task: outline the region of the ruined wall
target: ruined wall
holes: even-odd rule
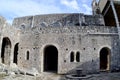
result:
[[[2,30],[5,23],[5,19],[1,16],[0,17],[0,40],[1,40]],[[1,48],[3,46],[0,46],[0,50]],[[0,52],[1,54],[1,49]],[[2,43],[3,42],[1,42],[1,43]],[[1,62],[1,61],[0,60],[0,62]]]
[[[103,26],[105,24],[104,21],[103,17],[100,15],[94,15],[96,16],[89,15],[79,14],[75,13],[77,14],[57,14],[43,15],[29,16],[25,17],[15,18],[13,22],[13,25],[18,28],[23,28],[27,29],[33,27],[49,27],[49,26],[53,27],[57,27],[72,26],[86,26],[90,25]]]
[[[1,23],[0,28],[0,59],[1,61],[0,62],[5,64],[8,65],[12,65],[13,61],[14,53],[14,48],[17,42],[18,44],[19,42],[19,29],[18,29],[13,26],[12,26],[9,24],[7,22],[4,18],[0,17],[0,25]],[[4,59],[2,59],[2,54],[3,56]]]
[[[105,47],[109,48],[111,51],[110,56],[111,54],[111,60],[110,67],[112,70],[113,66],[118,66],[118,56],[116,56],[118,53],[118,48],[115,47],[118,47],[118,37],[116,28],[112,28],[101,26],[77,26],[79,27],[73,26],[75,27],[63,27],[65,28],[57,27],[51,27],[43,28],[39,29],[39,27],[30,29],[30,30],[21,32],[20,41],[20,45],[18,62],[18,66],[29,69],[34,68],[35,68],[40,71],[38,72],[43,72],[44,52],[45,47],[50,45],[54,45],[58,50],[58,73],[64,73],[68,72],[77,67],[81,67],[87,72],[97,72],[100,70],[99,66],[100,66],[99,62],[100,56],[100,50]],[[74,62],[70,62],[70,55],[73,51],[75,56],[78,51],[80,54],[80,60],[78,63],[75,59]],[[27,58],[26,53],[27,55],[27,51],[29,51],[29,60],[25,59]]]
[[[57,73],[62,74],[70,72],[79,67],[80,67],[84,70],[83,71],[88,73],[99,72],[100,70],[100,52],[102,48],[106,48],[110,49],[110,61],[109,66],[110,64],[110,70],[114,70],[115,68],[119,67],[119,58],[120,56],[118,55],[119,51],[118,39],[117,28],[113,27],[108,27],[104,26],[104,21],[102,16],[101,15],[91,16],[93,15],[75,14],[54,14],[50,15],[42,15],[23,17],[19,18],[15,18],[12,26],[7,23],[6,22],[3,18],[0,18],[0,24],[1,22],[0,29],[0,42],[1,48],[2,50],[3,39],[8,42],[7,43],[5,49],[10,53],[6,55],[6,52],[5,55],[5,59],[3,60],[7,60],[7,65],[12,65],[13,62],[14,64],[14,57],[15,53],[19,53],[16,57],[17,64],[20,68],[24,68],[30,70],[34,68],[38,70],[40,72],[44,72],[44,71],[45,65],[44,67],[45,61],[44,62],[45,56],[45,51],[46,47],[50,46],[54,46],[57,49],[58,53]],[[19,45],[16,50],[15,46],[19,44]],[[50,57],[54,56],[51,53]],[[73,55],[73,57],[71,57],[71,52]],[[7,46],[9,45],[10,47]],[[79,54],[78,56],[76,55]],[[1,61],[2,63],[2,58]]]
[[[114,68],[118,67],[119,56],[118,55],[118,47],[119,47],[118,43],[118,39],[117,28],[113,27],[105,27],[103,17],[100,15],[93,16],[89,15],[79,14],[56,14],[52,15],[42,15],[23,17],[14,19],[13,26],[20,29],[20,42],[19,47],[18,62],[18,66],[23,68],[30,69],[35,68],[40,72],[44,72],[44,58],[45,50],[46,46],[50,46],[51,45],[57,48],[58,52],[58,68],[57,73],[63,74],[69,72],[71,72],[78,67],[79,67],[83,68],[84,72],[91,73],[100,71],[100,50],[105,47],[106,47],[111,50],[110,51],[110,61],[109,66],[110,64],[110,70],[114,69]],[[75,54],[74,55],[74,59],[75,60],[71,61],[71,53]],[[80,53],[79,58],[76,57],[77,53]]]

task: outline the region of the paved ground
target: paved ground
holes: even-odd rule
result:
[[[94,74],[90,75],[91,77],[87,79],[81,79],[84,80],[120,80],[120,72],[118,73],[106,73]],[[70,79],[71,80],[79,80],[77,79]],[[61,80],[62,80],[62,79],[61,78]],[[69,79],[68,79],[68,80],[69,80]]]
[[[101,73],[99,74],[95,74],[91,75],[94,76],[88,79],[85,80],[120,80],[120,73]]]
[[[16,75],[11,75],[9,76],[2,73],[0,73],[0,80],[69,80],[71,79],[66,79],[64,75],[60,75],[62,76],[58,75],[49,73],[44,73],[40,75],[37,76],[37,77],[25,75],[20,75],[22,74]],[[120,80],[120,72],[118,73],[106,73],[94,74],[93,73],[89,79],[82,79],[85,80]],[[77,78],[76,80],[78,80]]]

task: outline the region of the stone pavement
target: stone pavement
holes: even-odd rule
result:
[[[116,73],[102,73],[96,74],[92,74],[90,78],[86,79],[81,79],[84,80],[120,80],[120,72]],[[70,79],[63,78],[59,79],[62,80],[70,80]],[[71,79],[71,80],[79,80],[77,79]]]
[[[120,73],[101,73],[99,74],[93,74],[93,77],[92,77],[88,79],[85,80],[120,80]]]

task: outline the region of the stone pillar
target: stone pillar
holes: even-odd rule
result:
[[[13,63],[14,51],[14,45],[12,45],[10,54],[9,58],[10,56],[10,65],[11,67]]]
[[[2,63],[2,60],[1,56],[2,52],[2,48],[3,36],[1,36],[0,39],[0,46],[1,44],[0,49],[0,63]]]

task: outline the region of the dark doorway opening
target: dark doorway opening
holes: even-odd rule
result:
[[[109,70],[110,64],[110,50],[107,48],[102,48],[100,52],[100,70]]]
[[[16,43],[15,47],[14,48],[14,54],[13,63],[16,63],[17,65],[18,61],[18,47],[19,43]]]
[[[58,51],[56,47],[51,45],[46,47],[45,46],[44,53],[44,71],[51,72],[57,72],[58,64]]]
[[[5,64],[10,64],[10,59],[11,47],[11,42],[9,38],[8,37],[4,37],[6,38],[3,38],[2,42],[1,55],[1,59],[2,61],[1,62]]]

